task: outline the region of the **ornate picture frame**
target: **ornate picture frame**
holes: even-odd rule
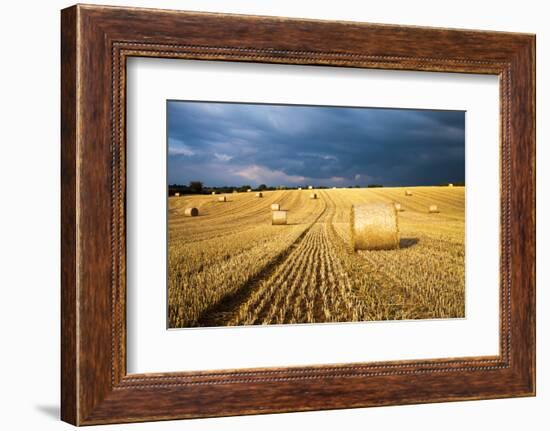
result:
[[[61,182],[62,235],[61,416],[67,423],[82,425],[405,404],[527,396],[535,395],[535,35],[416,27],[127,8],[79,5],[62,10],[61,29],[62,71],[61,116],[62,121]],[[487,74],[499,76],[500,88],[501,211],[500,220],[500,352],[497,356],[286,367],[137,374],[126,373],[126,206],[126,59],[137,56],[144,57],[328,66],[376,69]]]

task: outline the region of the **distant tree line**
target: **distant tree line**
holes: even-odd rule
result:
[[[292,189],[291,187],[277,186],[268,186],[265,184],[261,184],[255,188],[248,184],[237,186],[206,186],[200,181],[190,181],[187,185],[177,184],[169,184],[168,191],[169,196],[172,196],[177,193],[181,195],[188,194],[210,194],[213,192],[221,194],[236,192],[245,192],[249,190],[254,191],[262,191],[284,189]]]
[[[223,194],[236,192],[257,191],[286,190],[296,190],[300,187],[307,190],[308,185],[289,187],[291,186],[269,186],[265,184],[260,184],[258,187],[254,188],[247,184],[239,186],[222,186],[218,187],[206,186],[200,181],[190,181],[187,185],[175,184],[170,184],[168,187],[168,193],[170,197],[178,193],[181,195],[198,194],[210,194],[214,192],[218,194]],[[369,184],[365,186],[357,185],[346,187],[349,188],[361,188],[365,187],[370,188],[378,188],[385,187],[381,184]],[[328,189],[333,187],[325,186],[314,186],[315,189]],[[464,182],[455,182],[453,186],[465,186]],[[446,186],[450,183],[442,183],[438,186]]]
[[[169,196],[173,196],[175,193],[186,194],[211,194],[212,192],[221,193],[231,193],[234,191],[241,192],[245,192],[250,189],[253,189],[250,185],[232,186],[212,187],[206,186],[200,181],[190,181],[188,185],[174,184],[170,184],[168,187],[168,192]]]

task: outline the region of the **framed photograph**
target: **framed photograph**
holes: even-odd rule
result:
[[[425,319],[465,318],[465,112],[459,111],[262,104],[168,100],[167,104],[168,174],[168,328],[331,323]]]
[[[82,425],[528,396],[535,395],[535,35],[96,6],[79,4],[62,11],[62,154],[62,386],[61,415],[65,422]]]

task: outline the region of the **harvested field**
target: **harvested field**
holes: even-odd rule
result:
[[[405,188],[335,189],[316,190],[319,199],[311,199],[308,193],[295,190],[265,191],[261,200],[251,193],[236,193],[222,205],[207,195],[169,197],[168,309],[169,327],[245,325],[441,318],[464,317],[464,187],[439,187],[408,187],[411,194],[404,200]],[[352,250],[350,232],[350,210],[352,205],[368,204],[373,202],[400,203],[402,211],[398,211],[400,239],[398,250]],[[286,225],[272,225],[271,204],[276,204],[288,211]],[[185,217],[185,208],[198,208],[200,217]],[[437,205],[438,213],[427,212],[430,205]]]

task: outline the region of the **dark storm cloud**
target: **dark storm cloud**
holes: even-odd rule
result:
[[[251,184],[286,185],[292,186],[310,184],[332,186],[365,185],[374,183],[386,185],[425,185],[464,181],[465,171],[464,162],[465,116],[463,111],[440,111],[393,109],[292,106],[170,101],[168,105],[168,182],[183,184],[196,179],[213,186]]]

